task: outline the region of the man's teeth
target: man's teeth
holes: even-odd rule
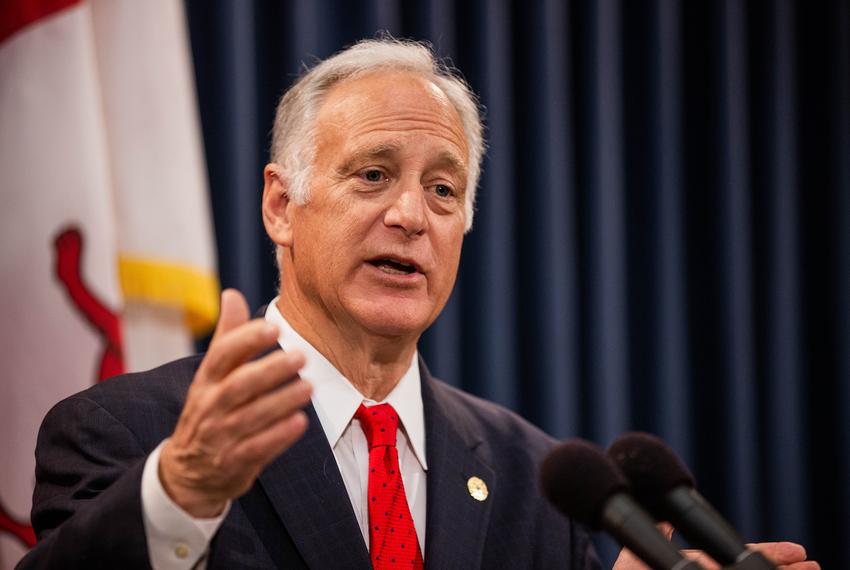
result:
[[[375,266],[385,273],[395,275],[405,275],[415,272],[415,268],[413,265],[394,260],[386,259],[384,260],[380,260],[374,263]]]
[[[398,275],[405,275],[409,273],[409,271],[404,271],[391,266],[387,264],[382,264],[377,267],[385,273],[389,274]]]

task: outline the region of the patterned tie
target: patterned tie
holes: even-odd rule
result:
[[[372,563],[375,570],[403,569],[423,570],[423,562],[414,525],[408,505],[399,466],[396,442],[398,415],[390,404],[382,404],[366,408],[361,404],[355,415],[364,431],[369,447],[369,470],[368,485],[370,552]]]

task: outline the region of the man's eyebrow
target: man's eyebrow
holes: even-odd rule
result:
[[[357,164],[373,158],[380,158],[389,156],[399,151],[401,146],[398,142],[391,141],[355,151],[346,162],[336,169],[341,174],[346,174],[352,170]]]
[[[447,151],[441,151],[438,156],[436,162],[439,166],[448,168],[456,171],[460,173],[466,173],[466,166],[460,158],[454,153]]]

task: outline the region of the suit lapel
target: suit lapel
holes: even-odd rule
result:
[[[497,491],[496,476],[491,467],[481,460],[475,451],[483,441],[464,428],[462,410],[452,410],[453,404],[433,381],[421,359],[420,366],[426,429],[426,450],[428,466],[427,483],[427,508],[425,564],[427,568],[441,569],[456,568],[481,568],[485,538],[492,504],[492,496],[480,502],[471,496],[467,484],[470,477],[478,477],[486,483],[490,495]]]
[[[371,569],[369,555],[333,454],[312,404],[304,410],[308,414],[309,428],[304,436],[260,474],[259,482],[307,565],[312,568],[346,568]]]
[[[273,509],[280,519],[303,560],[311,568],[335,568],[371,570],[371,561],[341,475],[319,419],[311,402],[304,410],[308,417],[308,427],[305,435],[260,473],[258,480]],[[266,529],[257,531],[279,568],[290,568],[294,564],[288,554],[291,547],[282,536],[279,543],[269,544],[274,534]],[[242,498],[254,505],[258,502],[252,491]],[[254,315],[262,319],[268,306],[263,306]],[[267,524],[264,520],[251,520],[255,527]],[[261,510],[248,507],[245,512],[258,514]],[[257,358],[281,348],[276,346],[261,354]]]

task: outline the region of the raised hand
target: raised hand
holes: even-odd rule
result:
[[[311,390],[309,383],[295,377],[304,363],[304,355],[276,350],[261,358],[253,360],[256,354],[275,345],[278,334],[277,328],[261,319],[249,320],[248,306],[240,292],[230,289],[222,293],[221,315],[209,348],[191,384],[185,405],[173,434],[163,447],[159,465],[159,477],[168,495],[185,511],[197,518],[210,518],[218,515],[229,500],[244,494],[251,486],[263,468],[302,436],[307,428],[307,416],[301,409],[309,402]]]

